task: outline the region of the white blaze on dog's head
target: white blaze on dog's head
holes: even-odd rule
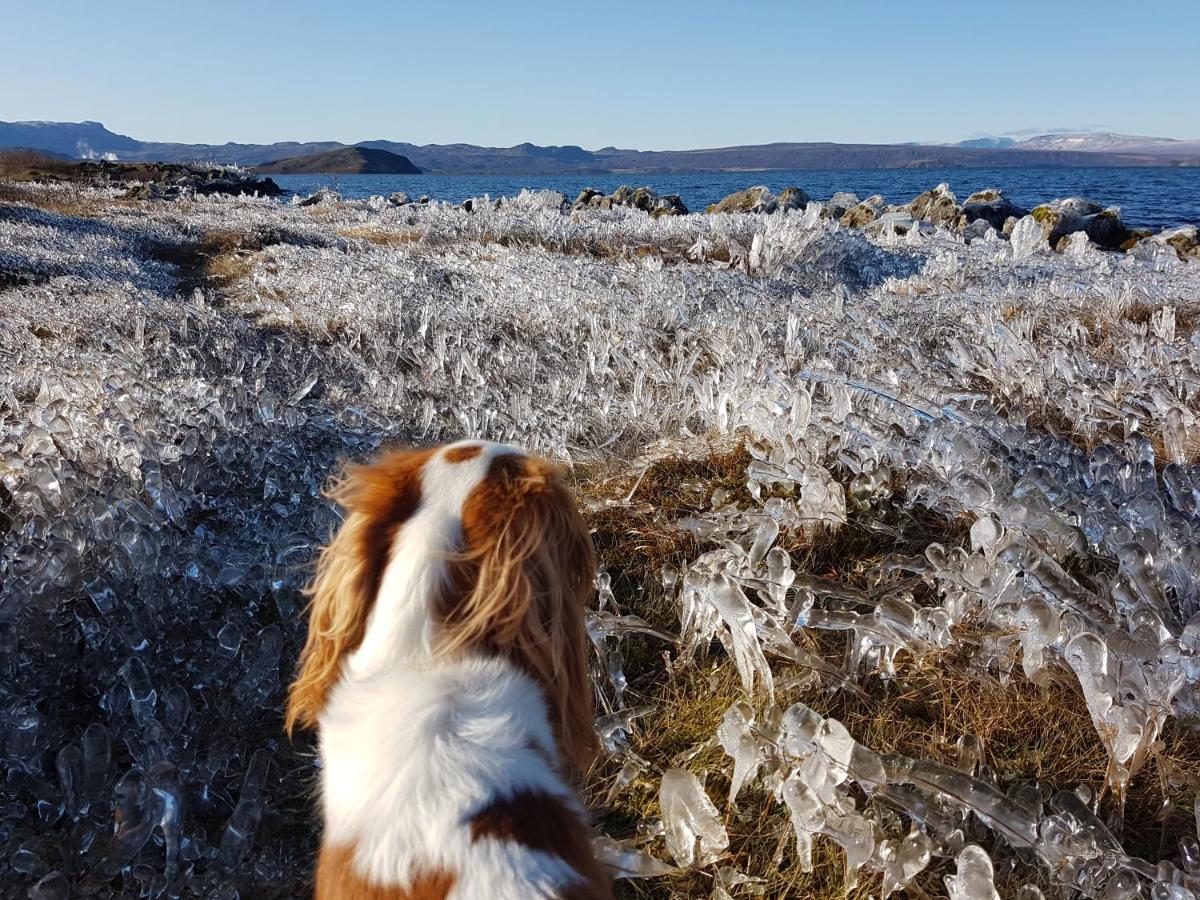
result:
[[[409,666],[426,666],[470,653],[505,656],[538,681],[546,695],[565,755],[582,767],[594,753],[593,702],[588,678],[584,608],[591,592],[595,566],[591,540],[557,467],[509,446],[479,442],[464,442],[440,448],[394,451],[367,466],[351,466],[330,493],[348,514],[342,526],[320,557],[314,582],[308,637],[290,697],[286,726],[315,727],[332,688],[343,680],[349,684]]]

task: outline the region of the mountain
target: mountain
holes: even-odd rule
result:
[[[979,137],[981,138],[970,139],[958,142],[955,146],[969,148],[1007,148],[1016,145],[1016,140],[1010,137]]]
[[[418,174],[422,171],[406,157],[382,149],[354,146],[273,161],[254,168],[254,173],[303,174]]]
[[[1194,164],[1194,160],[1200,156],[1200,140],[1184,140],[1103,132],[1055,132],[1035,136],[1019,141],[1011,137],[989,136],[961,141],[952,146],[964,148],[1010,148],[1020,150],[1114,154],[1127,156],[1158,157]]]
[[[111,132],[99,122],[89,121],[69,123],[35,121],[31,122],[0,122],[0,146],[33,148],[62,154],[72,158],[94,158],[113,153],[119,157],[138,152],[144,143],[127,136]]]
[[[1061,151],[1065,150],[1086,152],[1125,153],[1179,157],[1200,156],[1200,141],[1188,141],[1164,138],[1129,135],[1105,132],[1084,132],[1080,133],[1055,133],[1031,137],[1015,145],[1023,149],[1041,149]]]
[[[593,151],[576,146],[542,146],[526,143],[504,149],[466,144],[422,145],[384,140],[365,141],[353,146],[398,154],[426,173],[518,176],[560,174],[622,174],[635,175],[713,171],[760,171],[790,169],[919,168],[941,167],[1012,168],[1031,166],[1157,166],[1200,165],[1200,142],[1114,136],[1107,149],[1096,144],[1101,135],[1049,135],[1006,146],[981,146],[979,139],[966,145],[783,143],[676,151],[643,151],[608,147]],[[111,155],[124,161],[150,161],[224,163],[252,167],[351,146],[332,141],[261,144],[188,144],[140,141],[110,131],[99,123],[0,122],[0,146],[34,147],[81,157]]]

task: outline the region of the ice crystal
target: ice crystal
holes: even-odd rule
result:
[[[1200,888],[1196,840],[1140,861],[1071,785],[998,784],[974,735],[961,738],[955,766],[875,753],[834,719],[780,698],[798,683],[853,693],[897,676],[897,659],[953,650],[990,677],[1075,678],[1110,763],[1106,789],[1122,799],[1171,720],[1200,721],[1200,409],[1200,337],[1188,324],[1200,284],[1200,266],[1146,240],[1129,253],[1102,254],[1075,238],[1055,253],[1032,217],[1017,222],[1010,241],[887,220],[872,232],[845,229],[822,217],[821,204],[769,215],[652,217],[630,209],[566,211],[558,194],[528,193],[471,207],[325,198],[309,206],[230,198],[103,207],[88,219],[15,204],[0,204],[0,602],[0,880],[34,896],[294,896],[316,840],[305,800],[310,767],[280,733],[284,691],[303,633],[301,586],[314,551],[338,522],[320,489],[340,458],[365,459],[383,443],[482,437],[519,443],[561,460],[639,459],[643,475],[657,453],[741,442],[752,457],[737,497],[724,489],[700,512],[655,511],[664,528],[695,539],[693,553],[661,574],[679,626],[652,625],[602,575],[590,624],[602,746],[618,761],[608,797],[658,778],[662,823],[645,823],[642,839],[600,839],[600,854],[628,877],[668,874],[656,834],[680,867],[715,865],[731,841],[713,797],[732,806],[755,784],[771,797],[804,865],[817,839],[841,846],[850,880],[878,872],[886,894],[902,889],[937,856],[955,858],[951,896],[995,897],[988,847],[1013,848],[1086,897],[1192,897]],[[730,789],[706,792],[696,750],[662,773],[636,753],[638,722],[653,710],[630,701],[622,645],[634,635],[671,655],[670,672],[728,657],[744,691],[706,747],[720,747]],[[847,524],[892,536],[909,512],[962,522],[967,536],[873,559],[855,583],[804,569],[788,550],[798,538],[817,547]],[[806,638],[816,631],[845,636],[846,654],[825,659]],[[202,235],[237,234],[220,272]],[[729,895],[753,886],[730,868],[713,885]]]

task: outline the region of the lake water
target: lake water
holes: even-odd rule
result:
[[[815,199],[826,199],[838,191],[851,191],[864,198],[879,192],[891,203],[906,203],[921,192],[941,182],[948,182],[961,203],[973,191],[999,186],[1011,200],[1027,208],[1054,198],[1084,196],[1106,206],[1119,205],[1127,225],[1157,229],[1180,224],[1200,224],[1200,168],[1014,168],[994,169],[924,169],[813,170],[634,175],[593,174],[505,176],[467,175],[279,175],[271,176],[285,189],[304,194],[329,186],[351,199],[402,191],[414,199],[425,194],[432,199],[457,203],[471,197],[516,195],[523,188],[557,190],[572,200],[586,186],[609,192],[623,184],[647,185],[660,194],[678,194],[691,211],[699,211],[730,193],[762,183],[777,192],[786,186],[799,186]]]

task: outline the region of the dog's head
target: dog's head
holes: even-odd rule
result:
[[[432,664],[471,653],[504,655],[542,685],[565,756],[582,769],[594,754],[593,701],[588,676],[584,611],[593,587],[595,564],[591,540],[557,466],[507,446],[468,441],[446,447],[393,451],[368,466],[350,466],[330,494],[347,514],[341,528],[321,554],[310,592],[312,599],[308,635],[288,703],[287,728],[314,727],[331,691],[340,679],[365,679],[399,664]]]

